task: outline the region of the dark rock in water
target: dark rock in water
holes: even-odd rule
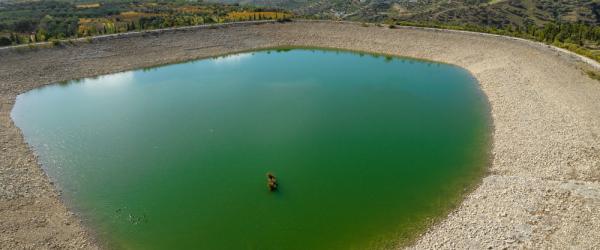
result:
[[[270,180],[268,183],[269,190],[272,191],[276,191],[277,189],[277,183],[273,181]]]
[[[278,186],[278,184],[275,176],[271,173],[267,173],[268,183],[268,187],[271,192],[273,192],[277,190]]]

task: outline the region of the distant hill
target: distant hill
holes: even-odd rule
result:
[[[248,4],[285,8],[302,15],[350,20],[379,21],[390,19],[405,21],[438,21],[446,23],[456,22],[464,24],[468,23],[480,25],[499,26],[510,24],[522,25],[530,23],[539,25],[549,22],[565,21],[570,22],[580,21],[589,24],[600,24],[600,0],[209,0],[215,2],[222,2]]]

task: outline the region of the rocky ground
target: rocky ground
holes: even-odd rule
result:
[[[600,82],[589,78],[583,71],[592,67],[577,57],[540,44],[514,39],[471,33],[414,28],[364,27],[358,24],[347,23],[295,21],[291,23],[274,23],[197,28],[112,36],[42,49],[21,48],[0,50],[0,249],[99,248],[92,235],[77,216],[69,212],[49,179],[38,165],[35,157],[10,119],[10,111],[18,94],[54,82],[182,61],[259,48],[289,45],[329,47],[367,51],[419,58],[455,64],[469,70],[478,80],[490,103],[494,127],[491,164],[489,173],[459,207],[422,235],[410,248],[419,249],[462,248],[503,248],[600,249]]]

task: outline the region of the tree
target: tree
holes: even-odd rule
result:
[[[47,37],[47,34],[45,30],[40,28],[41,29],[38,29],[35,35],[36,42],[37,41],[45,41]]]

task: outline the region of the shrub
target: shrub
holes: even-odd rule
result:
[[[7,46],[12,44],[12,42],[9,38],[5,37],[0,37],[0,46]]]
[[[600,81],[600,73],[596,71],[592,70],[587,70],[586,72],[589,77],[596,80]]]
[[[53,46],[59,46],[61,45],[61,41],[59,40],[54,39],[50,40],[50,41]]]

